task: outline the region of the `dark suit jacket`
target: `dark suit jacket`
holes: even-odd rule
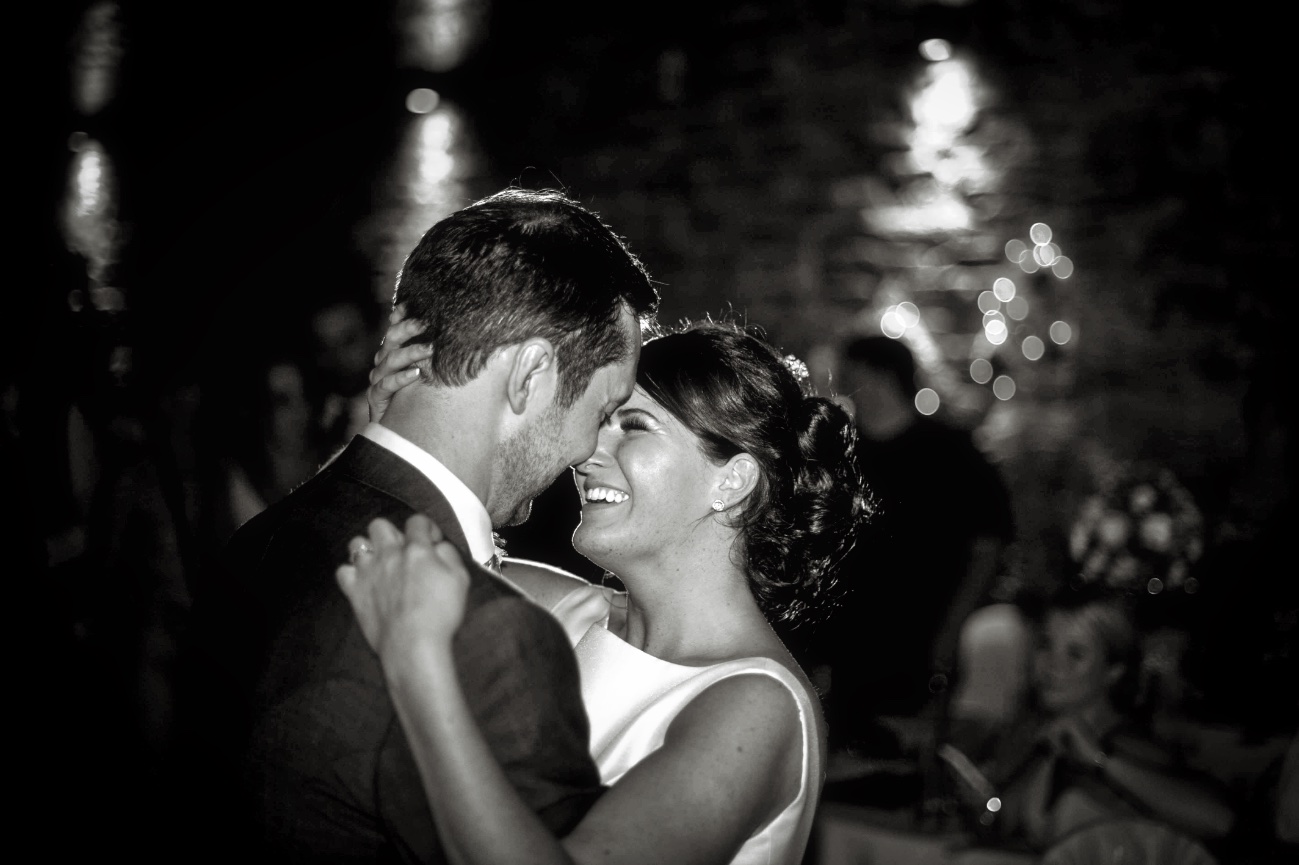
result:
[[[332,463],[286,498],[240,528],[229,544],[224,577],[196,607],[194,631],[201,685],[191,708],[202,739],[198,778],[211,778],[210,799],[231,798],[203,806],[221,819],[217,839],[281,861],[443,861],[419,776],[388,696],[379,662],[364,640],[333,574],[347,558],[346,542],[377,516],[401,526],[416,510],[430,515],[469,560],[464,536],[449,504],[433,484],[397,455],[359,436]],[[526,802],[560,835],[571,829],[598,795],[598,774],[588,754],[588,723],[581,703],[576,663],[561,626],[546,613],[482,567],[471,575],[467,614],[453,645],[466,697],[493,752]]]

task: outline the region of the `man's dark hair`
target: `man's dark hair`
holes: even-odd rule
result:
[[[431,226],[407,258],[398,279],[393,303],[403,305],[407,316],[424,322],[425,330],[409,342],[432,344],[431,379],[446,385],[462,385],[477,376],[494,350],[538,335],[551,341],[557,351],[559,382],[557,405],[568,408],[585,390],[595,370],[627,356],[631,349],[618,323],[624,302],[639,319],[654,315],[659,297],[642,264],[597,216],[558,191],[507,189],[466,207]]]
[[[909,397],[914,397],[917,392],[915,360],[909,348],[899,340],[881,336],[863,336],[855,339],[848,343],[845,349],[845,357],[851,362],[863,365],[888,374],[894,377],[902,391]]]

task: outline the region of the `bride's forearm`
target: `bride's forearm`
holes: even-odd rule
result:
[[[457,676],[450,647],[425,642],[385,657],[384,667],[392,700],[409,742],[442,843],[449,860],[458,865],[494,865],[498,863],[572,863],[565,850],[511,786],[487,744],[467,704]]]

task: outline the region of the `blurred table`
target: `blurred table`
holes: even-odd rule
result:
[[[815,828],[809,865],[1035,865],[1040,857],[1031,853],[978,846],[973,836],[957,831],[925,831],[915,826],[912,813],[877,809],[825,801],[820,807]]]

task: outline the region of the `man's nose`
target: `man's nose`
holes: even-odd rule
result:
[[[601,427],[597,432],[595,439],[591,446],[591,451],[581,460],[574,464],[575,471],[581,472],[588,466],[606,465],[608,461],[608,438],[610,434],[605,427]]]

